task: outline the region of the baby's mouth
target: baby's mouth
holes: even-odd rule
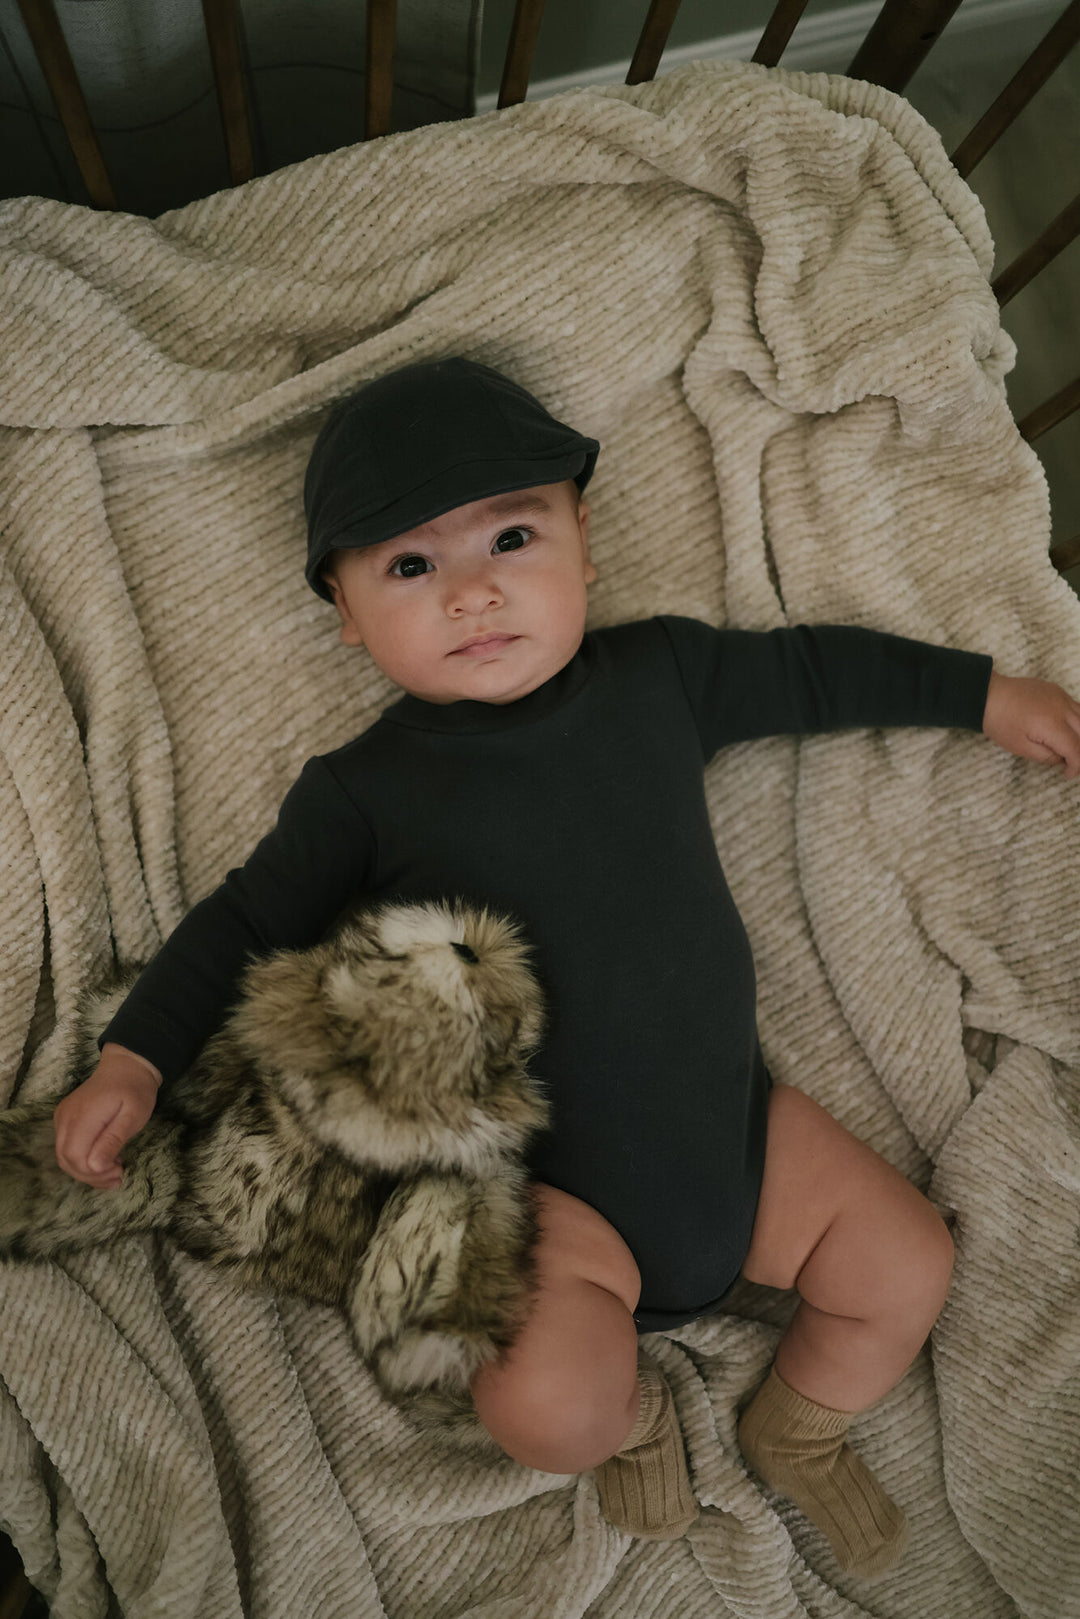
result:
[[[456,649],[452,655],[459,655],[477,657],[493,653],[508,645],[519,637],[511,635],[504,635],[500,633],[483,637],[481,640],[473,641]]]

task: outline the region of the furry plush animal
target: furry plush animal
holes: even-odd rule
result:
[[[471,1375],[511,1341],[534,1283],[535,1210],[521,1156],[529,1137],[547,1122],[549,1107],[524,1066],[544,1030],[544,1007],[517,924],[484,910],[432,903],[385,905],[352,914],[325,942],[305,951],[280,951],[248,966],[238,1003],[187,1073],[162,1096],[149,1124],[122,1150],[123,1184],[118,1190],[93,1189],[59,1171],[52,1117],[57,1098],[0,1113],[0,1253],[33,1260],[155,1229],[168,1232],[186,1251],[226,1271],[238,1285],[303,1297],[344,1310],[358,1349],[387,1395],[423,1422],[466,1416]],[[88,998],[70,1090],[91,1072],[99,1057],[96,1040],[138,975],[136,968]]]

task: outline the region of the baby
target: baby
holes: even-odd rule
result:
[[[316,439],[305,481],[309,584],[337,609],[343,643],[363,648],[403,693],[353,742],[307,762],[265,838],[176,928],[104,1033],[95,1073],[56,1108],[56,1158],[66,1172],[102,1189],[121,1184],[120,1149],[150,1118],[157,1092],[187,1066],[232,1002],[247,957],[313,944],[354,899],[458,898],[503,909],[525,925],[550,1008],[550,1027],[531,1067],[549,1095],[553,1120],[529,1160],[541,1229],[536,1300],[510,1352],[478,1373],[471,1387],[478,1418],[511,1458],[557,1475],[594,1469],[604,1516],[629,1533],[660,1539],[680,1535],[698,1514],[669,1386],[636,1339],[717,1310],[738,1278],[801,1295],[770,1372],[739,1420],[739,1444],[755,1472],[823,1529],[843,1567],[865,1577],[895,1564],[907,1538],[906,1518],[844,1440],[852,1420],[899,1381],[926,1339],[951,1283],[953,1242],[937,1211],[903,1176],[796,1087],[770,1077],[758,1043],[751,948],[718,860],[704,793],[703,767],[725,744],[777,734],[916,723],[979,730],[1013,753],[1080,771],[1080,706],[1055,684],[995,672],[990,657],[853,627],[803,626],[753,633],[668,615],[586,632],[590,511],[581,498],[600,450],[509,379],[464,358],[406,366],[365,386],[334,412]]]

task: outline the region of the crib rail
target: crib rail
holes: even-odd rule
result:
[[[508,43],[497,105],[500,108],[525,101],[531,71],[532,59],[546,0],[517,0]]]
[[[966,177],[999,139],[1080,39],[1080,0],[1072,0],[1068,6],[983,116],[951,155],[951,160],[961,176]]]
[[[902,92],[959,6],[962,0],[886,0],[847,71],[851,77],[867,80],[894,91]]]
[[[1080,232],[1080,194],[1078,194],[1032,244],[1010,263],[991,284],[1001,307],[1033,279],[1036,274],[1056,257]]]
[[[255,168],[252,119],[244,68],[239,17],[236,0],[203,0],[203,13],[232,184],[242,184],[255,176]]]
[[[1030,443],[1064,420],[1080,406],[1080,377],[1074,379],[1055,394],[1033,410],[1017,424],[1021,435]]]
[[[113,210],[119,206],[72,59],[52,0],[17,0],[27,32],[93,206]],[[958,10],[961,0],[886,0],[847,70],[848,74],[901,92]],[[239,0],[201,0],[231,181],[240,185],[256,176],[254,121],[243,46]],[[1080,38],[1080,0],[1071,0],[1048,32],[951,157],[964,177],[982,160]],[[391,132],[397,0],[366,0],[366,61],[363,139],[373,139]],[[992,287],[1002,308],[1080,233],[1080,196],[1076,198],[996,278]],[[517,0],[505,57],[498,101],[500,109],[525,101],[545,0]],[[628,85],[654,78],[679,8],[679,0],[650,0],[626,78]],[[769,67],[779,62],[808,0],[777,0],[752,59]],[[1030,441],[1080,408],[1079,378],[1030,413],[1018,426]],[[1050,552],[1055,565],[1075,566],[1077,540]]]
[[[19,0],[19,8],[40,68],[54,102],[84,183],[94,206],[116,210],[118,204],[70,53],[51,0]]]

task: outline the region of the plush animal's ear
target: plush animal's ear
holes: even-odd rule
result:
[[[542,1022],[536,1007],[503,1006],[487,1010],[483,1026],[485,1047],[490,1054],[497,1057],[524,1057],[539,1043]]]
[[[500,1005],[488,1009],[485,1020],[489,1050],[494,1053],[501,1052],[519,1059],[527,1058],[539,1046],[546,1028],[546,1008],[539,985],[521,963],[513,962],[507,974],[504,986],[508,998]]]
[[[527,1055],[534,1051],[540,1044],[546,1024],[546,1018],[544,1006],[539,990],[534,986],[530,986],[531,992],[524,1005],[515,1036],[522,1054]]]
[[[299,1000],[312,998],[318,994],[321,969],[325,952],[318,948],[311,950],[281,950],[249,962],[241,978],[241,992],[243,1000],[263,1002],[269,1012],[280,1002],[283,1007],[294,1006]]]
[[[247,965],[241,983],[241,994],[229,1018],[229,1026],[253,1058],[274,1067],[299,1062],[302,1067],[318,1052],[322,1043],[321,1032],[326,1020],[321,984],[325,953],[318,948],[307,951],[280,951]]]
[[[359,1022],[368,1017],[374,987],[371,980],[360,973],[349,962],[339,961],[327,967],[321,975],[320,992],[327,1005],[340,1016],[350,1021]]]

